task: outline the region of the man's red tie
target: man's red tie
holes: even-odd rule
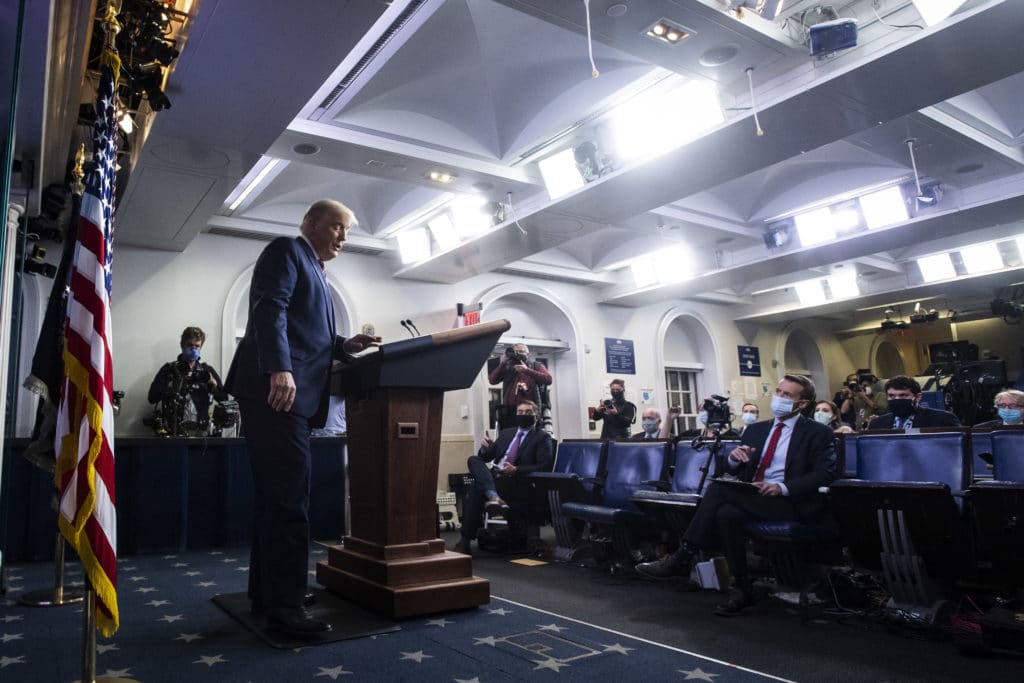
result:
[[[518,455],[518,449],[526,433],[525,431],[518,431],[510,447],[506,456],[506,461],[508,464],[515,465]]]
[[[765,472],[771,464],[785,423],[781,422],[777,423],[762,457],[759,464],[753,481],[758,482],[764,481],[764,476]]]

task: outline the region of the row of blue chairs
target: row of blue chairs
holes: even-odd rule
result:
[[[998,429],[986,434],[984,442],[994,461],[994,470],[982,469],[993,481],[978,481],[975,470],[978,433],[960,429],[908,434],[902,432],[847,435],[838,449],[838,467],[845,477],[833,483],[827,493],[836,525],[812,529],[797,522],[754,523],[749,529],[756,545],[770,558],[780,578],[794,585],[806,579],[806,559],[839,560],[838,549],[845,548],[851,564],[880,574],[892,595],[892,608],[932,615],[952,584],[966,582],[1000,588],[1024,587],[1024,552],[1024,524],[1018,530],[1016,520],[1024,518],[1024,429]],[[531,474],[531,483],[547,500],[557,537],[556,559],[574,560],[586,546],[585,528],[605,528],[620,560],[636,560],[635,542],[656,529],[684,530],[718,466],[705,450],[696,451],[688,442],[604,442],[593,440],[567,440],[559,445],[554,472]],[[722,458],[734,445],[723,442]]]

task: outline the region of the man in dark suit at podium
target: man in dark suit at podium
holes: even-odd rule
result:
[[[638,572],[658,578],[689,574],[693,560],[700,550],[716,547],[723,549],[736,586],[728,601],[718,607],[715,614],[733,616],[755,603],[746,560],[746,524],[755,521],[797,521],[814,524],[828,515],[818,488],[830,484],[837,477],[832,430],[802,414],[815,405],[815,387],[807,377],[786,374],[779,382],[772,403],[773,420],[758,422],[744,430],[740,445],[729,454],[728,463],[730,470],[737,475],[738,483],[715,480],[708,489],[684,535],[679,551],[658,561],[637,565]]]
[[[249,590],[253,613],[265,616],[269,627],[295,636],[331,630],[328,623],[311,618],[305,610],[309,545],[310,428],[323,426],[327,414],[331,362],[379,343],[379,338],[359,335],[346,339],[336,335],[332,301],[324,263],[338,256],[355,216],[342,203],[323,199],[310,206],[303,219],[299,238],[278,237],[265,248],[256,262],[250,287],[249,314],[245,335],[237,348],[225,386],[238,400],[254,482],[254,535],[250,561]]]
[[[461,538],[454,548],[456,552],[469,553],[480,526],[485,507],[511,515],[521,514],[528,501],[528,491],[525,478],[533,471],[549,471],[553,465],[553,441],[549,433],[537,428],[539,407],[531,401],[521,401],[516,408],[516,427],[502,430],[494,442],[486,432],[478,453],[468,459],[467,466],[474,479],[474,486],[464,498]]]

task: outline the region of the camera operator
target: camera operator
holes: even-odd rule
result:
[[[873,386],[878,380],[872,375],[849,375],[846,389],[841,393],[845,396],[840,406],[840,415],[841,421],[850,425],[857,431],[864,430],[873,417],[881,413],[882,401],[873,393]]]
[[[228,399],[220,378],[212,367],[200,360],[200,353],[206,337],[201,328],[190,326],[183,330],[180,340],[181,352],[176,360],[164,364],[157,373],[149,389],[148,399],[151,404],[159,404],[154,413],[153,426],[157,434],[187,436],[207,433],[209,429],[209,414],[211,395],[218,401]]]
[[[520,342],[506,348],[502,360],[489,375],[490,385],[502,384],[502,401],[498,415],[499,429],[506,429],[515,426],[517,406],[523,401],[529,401],[539,406],[543,406],[540,387],[550,385],[553,381],[546,367],[540,362],[530,360],[528,347]]]
[[[593,420],[603,420],[603,424],[600,438],[606,440],[630,440],[630,427],[635,421],[637,409],[634,403],[625,400],[624,391],[624,380],[616,378],[611,381],[609,387],[611,399],[601,399],[593,411]]]

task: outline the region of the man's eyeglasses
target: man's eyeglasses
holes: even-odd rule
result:
[[[1007,409],[1024,408],[1024,407],[1017,404],[1007,403],[999,403],[994,406],[999,409]]]

